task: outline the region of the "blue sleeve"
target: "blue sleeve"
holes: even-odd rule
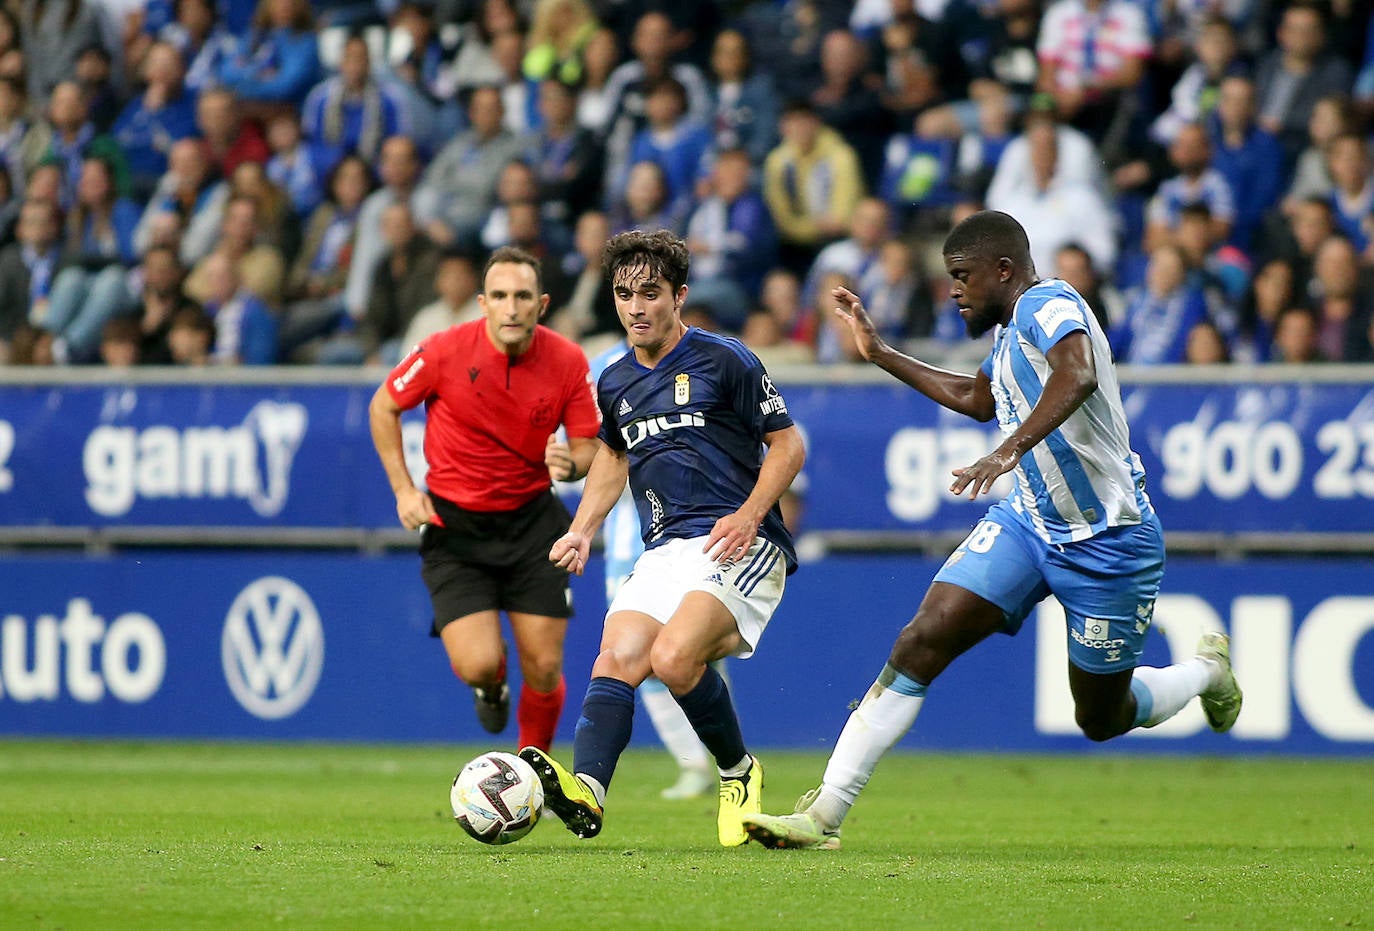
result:
[[[306,34],[302,36],[293,36],[282,41],[280,50],[281,64],[271,77],[259,78],[247,75],[234,87],[240,99],[277,102],[294,102],[302,100],[314,82],[318,71],[318,54],[314,34]]]
[[[118,198],[112,207],[112,224],[117,242],[117,246],[121,261],[126,265],[133,266],[139,261],[139,255],[135,243],[135,231],[141,218],[141,211],[133,200],[126,198]]]
[[[1023,300],[1018,306],[1014,323],[1018,331],[1042,353],[1046,353],[1059,341],[1072,332],[1089,330],[1085,307],[1080,303],[1066,296],[1055,296],[1038,303]]]
[[[733,352],[723,354],[729,361],[721,383],[729,394],[733,408],[743,421],[760,439],[766,434],[792,426],[793,422],[787,410],[786,403],[757,357],[739,343]]]
[[[246,365],[275,365],[277,353],[277,327],[275,319],[267,307],[255,300],[253,310],[245,313],[240,343],[242,362]]]

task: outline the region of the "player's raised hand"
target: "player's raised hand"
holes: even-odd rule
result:
[[[754,543],[760,522],[739,511],[717,519],[702,551],[714,562],[742,557]]]
[[[871,319],[864,308],[858,296],[845,287],[837,287],[832,290],[832,296],[836,302],[835,314],[848,325],[855,340],[859,352],[865,360],[871,361],[874,355],[886,346]]]
[[[429,495],[416,487],[412,486],[398,492],[396,496],[398,519],[407,530],[415,530],[435,519],[436,513]]]
[[[591,538],[585,534],[570,531],[556,541],[551,548],[549,558],[556,566],[576,575],[583,575],[590,554]]]
[[[969,466],[952,470],[955,479],[950,488],[951,492],[957,496],[961,496],[966,489],[970,491],[970,501],[975,500],[981,494],[988,493],[997,479],[1003,474],[1014,468],[1019,458],[999,448]]]

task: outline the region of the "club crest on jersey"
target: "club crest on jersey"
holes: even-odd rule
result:
[[[674,383],[674,400],[676,404],[680,405],[688,403],[690,399],[690,382],[689,375],[685,373],[680,373],[675,376]]]

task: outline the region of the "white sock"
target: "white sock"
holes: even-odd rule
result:
[[[711,766],[707,751],[670,691],[657,679],[649,679],[642,684],[639,690],[642,701],[660,740],[682,768],[710,772]]]
[[[607,791],[598,781],[592,777],[582,773],[574,774],[591,790],[598,804],[604,808]]]
[[[1193,698],[1208,688],[1220,666],[1200,657],[1194,657],[1164,668],[1143,666],[1135,668],[1132,681],[1132,690],[1136,695],[1138,708],[1136,726],[1153,727],[1173,717]],[[1141,688],[1148,695],[1149,707],[1142,701]]]
[[[823,829],[833,830],[838,828],[871,776],[882,756],[906,734],[913,724],[923,704],[926,687],[886,666],[859,705],[851,714],[836,743],[825,770],[821,792],[808,811]]]
[[[747,774],[752,767],[754,761],[751,755],[746,754],[739,763],[729,768],[722,768],[718,769],[719,775],[723,778],[741,778]]]

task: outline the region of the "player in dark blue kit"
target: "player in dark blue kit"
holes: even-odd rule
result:
[[[777,505],[805,461],[803,440],[760,361],[737,340],[688,327],[681,320],[690,260],[686,245],[670,233],[629,231],[609,240],[602,261],[632,351],[606,369],[598,384],[598,402],[604,422],[581,502],[568,533],[552,546],[550,560],[573,573],[584,572],[594,535],[629,480],[647,549],[607,610],[601,647],[575,731],[573,768],[570,772],[536,747],[519,751],[541,777],[548,807],[580,838],[600,833],[605,796],[619,757],[630,740],[635,689],[651,674],[667,685],[715,761],[721,777],[718,832],[723,847],[746,843],[742,817],[761,810],[762,767],[746,749],[727,686],[708,663],[724,656],[750,657],[779,602],[797,557]]]

